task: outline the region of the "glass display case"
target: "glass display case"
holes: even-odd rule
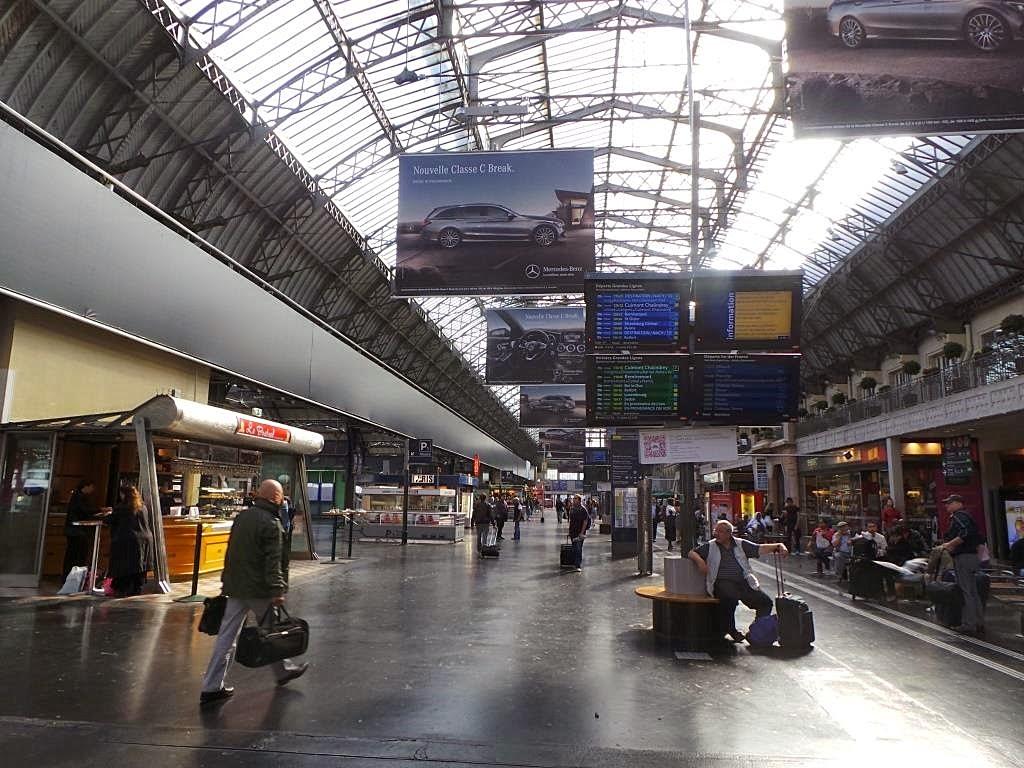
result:
[[[456,512],[456,490],[443,488],[412,488],[409,492],[408,524],[407,533],[409,541],[426,542],[461,542],[464,537],[465,516]],[[363,512],[366,521],[363,528],[364,536],[367,540],[390,541],[400,540],[402,535],[403,492],[400,487],[392,486],[363,487],[357,495],[357,505]]]

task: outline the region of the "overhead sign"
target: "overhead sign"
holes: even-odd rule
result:
[[[413,474],[411,477],[412,484],[421,485],[431,485],[435,484],[436,477],[432,474]]]
[[[487,333],[486,381],[490,384],[584,384],[584,356],[586,352],[584,329],[585,310],[581,307],[531,307],[486,310]]]
[[[617,429],[610,437],[611,467],[611,481],[617,487],[627,487],[634,486],[640,482],[641,470],[638,455],[638,436],[635,431],[622,431]]]
[[[721,351],[744,350],[790,352],[799,352],[802,285],[803,275],[799,272],[776,273],[724,272],[701,273],[693,281],[693,299],[695,303],[695,351]]]
[[[1017,48],[1024,23],[1024,9],[1015,2],[974,3],[933,0],[918,2],[883,0],[786,0],[784,7],[788,64],[787,97],[797,137],[914,134],[918,135],[963,134],[998,131],[1018,131],[1024,128],[1024,59]]]
[[[434,464],[433,453],[432,439],[410,439],[409,444],[409,455],[408,459],[410,465],[430,465]]]
[[[735,460],[737,456],[736,434],[735,429],[724,427],[695,427],[689,428],[662,430],[639,430],[639,463],[646,464],[698,463]]]
[[[251,418],[237,417],[236,433],[278,442],[288,443],[292,440],[290,430],[280,425],[265,421]]]
[[[478,454],[474,454],[473,459],[473,477],[480,477],[481,473],[481,463],[480,458]]]
[[[610,453],[609,449],[602,447],[589,447],[584,449],[584,463],[588,465],[597,466],[607,466],[610,462]]]
[[[399,158],[397,253],[394,290],[398,296],[582,293],[584,273],[594,270],[595,254],[593,185],[594,155],[592,150],[409,154]]]
[[[584,427],[586,422],[586,387],[582,385],[523,385],[520,389],[520,425],[539,427],[555,426],[572,427]]]
[[[587,407],[587,423],[591,426],[636,425],[657,425],[687,419],[684,411],[689,394],[689,358],[684,355],[593,355],[588,358]]]
[[[783,422],[796,420],[799,396],[799,355],[708,354],[694,356],[693,399],[692,417],[694,421],[736,425],[776,425]]]

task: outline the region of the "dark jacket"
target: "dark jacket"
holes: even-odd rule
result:
[[[148,524],[148,514],[145,508],[137,512],[127,505],[118,505],[104,522],[111,527],[109,575],[113,578],[123,578],[146,572],[153,566],[153,536]]]
[[[257,497],[252,505],[236,517],[230,534],[222,576],[223,594],[240,599],[269,598],[283,595],[288,588],[282,570],[282,541],[283,533],[277,514],[277,508],[269,501]]]
[[[86,535],[86,529],[80,526],[74,526],[73,523],[97,518],[98,509],[92,497],[76,489],[72,494],[66,507],[65,526],[64,531],[67,536],[82,536]]]
[[[492,521],[492,514],[490,506],[484,501],[477,500],[474,505],[472,515],[472,521],[474,525],[489,525]]]

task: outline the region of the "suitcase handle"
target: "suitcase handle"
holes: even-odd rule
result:
[[[783,571],[781,565],[781,556],[777,551],[774,555],[774,563],[777,591],[777,596],[782,597],[786,594],[785,589],[785,585]]]

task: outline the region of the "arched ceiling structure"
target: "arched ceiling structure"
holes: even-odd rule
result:
[[[695,267],[804,269],[809,293],[805,322],[806,378],[813,379],[909,339],[937,315],[959,313],[1019,275],[1020,152],[1017,138],[964,136],[795,142],[785,114],[781,0],[690,0],[693,86],[700,110],[696,166],[687,93],[686,0],[80,0],[8,0],[0,5],[0,99],[87,156],[439,399],[526,457],[534,444],[515,424],[516,389],[484,386],[485,307],[515,304],[578,303],[580,298],[445,297],[411,301],[391,299],[388,284],[395,255],[398,155],[417,151],[586,147],[595,149],[599,270],[679,271]],[[466,106],[515,107],[519,115],[466,119]],[[698,247],[690,249],[691,196],[696,182]]]

